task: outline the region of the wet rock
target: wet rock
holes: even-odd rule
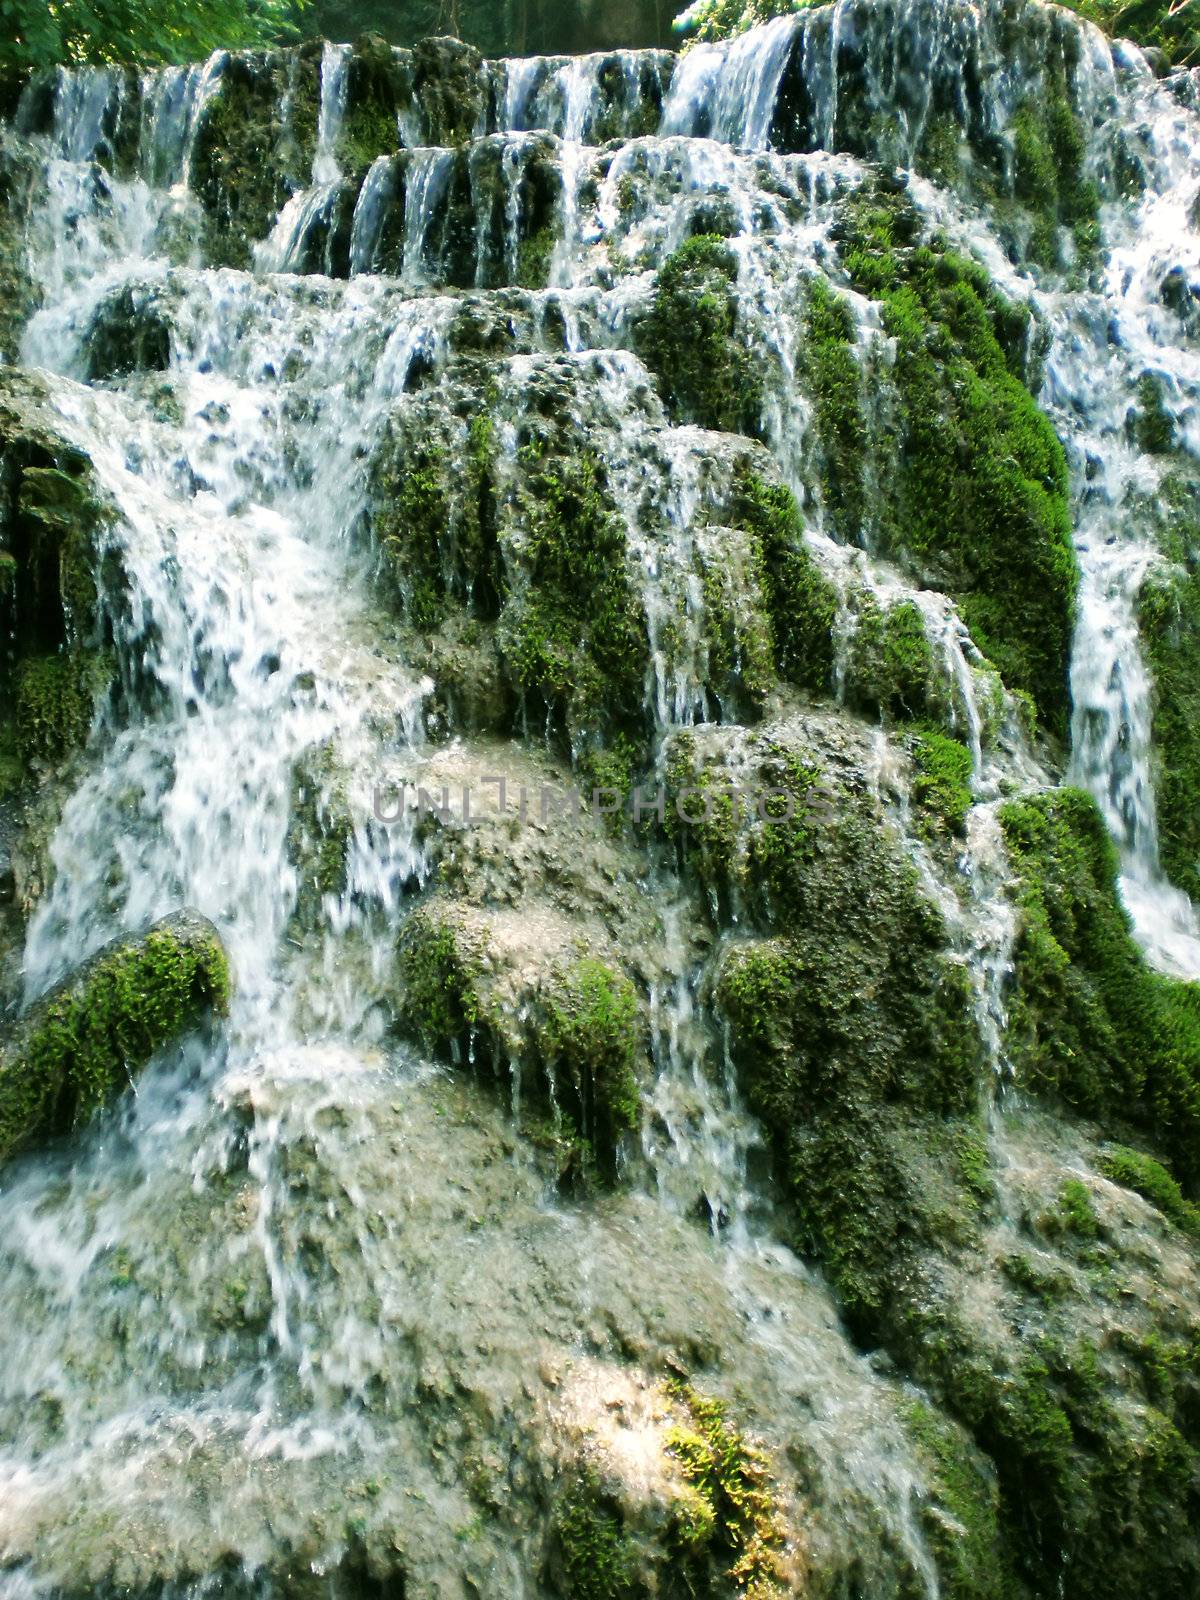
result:
[[[141,938],[116,940],[29,1009],[0,1042],[0,1161],[36,1138],[82,1125],[144,1067],[157,1050],[171,1043],[210,1012],[225,1010],[230,981],[218,934],[205,919],[186,911],[155,925]]]

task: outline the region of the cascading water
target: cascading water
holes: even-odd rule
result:
[[[818,1465],[813,1551],[847,1567],[866,1538],[885,1551],[862,1594],[939,1593],[922,1473],[899,1425],[896,1387],[848,1343],[827,1287],[780,1242],[763,1129],[748,1113],[711,999],[723,956],[743,937],[739,906],[716,944],[699,933],[698,895],[664,848],[634,886],[660,908],[645,982],[653,1073],[621,1192],[594,1214],[557,1200],[500,1110],[391,1041],[396,934],[423,886],[460,865],[412,816],[386,827],[371,818],[377,782],[500,769],[504,748],[426,742],[437,688],[379,598],[380,553],[363,537],[387,430],[485,349],[506,354],[487,386],[506,494],[516,503],[534,397],[589,397],[573,421],[603,460],[649,645],[642,708],[660,776],[678,737],[738,721],[739,702],[714,668],[723,577],[760,584],[744,530],[724,526],[739,474],[773,465],[803,505],[812,549],[843,603],[843,654],[854,644],[849,604],[916,605],[945,685],[949,728],[970,753],[972,812],[953,878],[913,824],[903,764],[883,731],[831,744],[887,813],[971,974],[984,1053],[1000,1068],[1013,939],[996,799],[1050,781],[952,604],[838,540],[817,479],[795,306],[814,271],[832,274],[837,207],[875,154],[848,120],[842,50],[861,52],[860,116],[897,110],[891,158],[910,161],[946,99],[1003,144],[1018,100],[1003,74],[971,102],[963,66],[997,47],[971,8],[917,5],[910,22],[847,0],[673,61],[659,53],[488,64],[468,137],[442,138],[430,105],[397,108],[394,145],[351,170],[350,49],[326,45],[305,187],[282,182],[248,271],[206,264],[192,183],[206,106],[221,93],[228,57],[127,82],[107,70],[60,74],[49,131],[21,113],[47,164],[29,244],[44,303],[25,332],[22,363],[43,370],[60,432],[88,456],[119,517],[105,538],[122,579],[106,610],[120,686],[97,715],[85,782],[67,802],[51,848],[54,881],[28,926],[23,976],[29,1002],[111,937],[189,905],[214,921],[231,956],[236,998],[218,1050],[190,1043],[155,1063],[118,1121],[9,1169],[0,1278],[10,1312],[0,1343],[0,1595],[290,1593],[296,1571],[367,1594],[394,1559],[414,1594],[543,1594],[541,1525],[570,1371],[596,1361],[599,1415],[621,1351],[717,1348],[738,1389],[765,1397],[757,1422]],[[1150,469],[1125,441],[1128,397],[1147,367],[1163,375],[1175,429],[1194,455],[1198,358],[1161,314],[1157,284],[1183,258],[1177,241],[1196,120],[1139,62],[1075,23],[1082,42],[1076,92],[1095,114],[1145,126],[1146,193],[1103,213],[1111,256],[1100,288],[1041,284],[1012,265],[985,214],[913,178],[916,201],[1050,330],[1041,400],[1069,451],[1082,582],[1073,665],[1072,778],[1095,793],[1123,855],[1125,896],[1146,950],[1168,969],[1200,976],[1193,912],[1159,873],[1151,760],[1151,683],[1137,646],[1136,591],[1155,553],[1123,511]],[[741,336],[765,374],[760,442],[669,423],[635,344],[654,289],[650,271],[694,233],[730,235]],[[301,922],[306,886],[293,849],[299,771],[329,749],[349,779],[346,881],[322,896],[319,934]],[[157,374],[96,373],[97,334],[125,294],[170,324],[168,360]],[[750,678],[755,608],[732,609],[733,683]],[[571,922],[560,903],[519,930],[528,963]],[[843,285],[861,354],[883,336],[877,308]],[[107,150],[136,101],[136,155]],[[749,746],[733,734],[723,770],[738,776]],[[525,1103],[515,1076],[502,1103]]]

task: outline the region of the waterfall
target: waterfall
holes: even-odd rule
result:
[[[1166,470],[1129,440],[1129,398],[1153,371],[1183,456],[1200,454],[1200,355],[1161,295],[1168,274],[1198,282],[1200,238],[1190,213],[1200,126],[1184,95],[1086,24],[1032,6],[1056,41],[1069,29],[1107,265],[1093,273],[1030,269],[986,202],[910,175],[920,223],[976,259],[1047,336],[1039,401],[1067,449],[1079,574],[1069,753],[1036,741],[954,602],[883,558],[876,537],[889,487],[867,462],[868,515],[846,538],[821,461],[803,307],[819,281],[847,308],[847,358],[867,386],[889,373],[897,342],[837,257],[846,197],[882,167],[915,166],[938,117],[1005,182],[1021,103],[992,8],[945,0],[841,0],[676,57],[651,51],[452,66],[479,81],[477,102],[428,58],[395,52],[385,149],[345,156],[360,92],[349,47],[275,52],[135,74],[94,67],[60,71],[47,132],[31,85],[17,119],[43,170],[27,243],[41,300],[22,337],[58,436],[89,459],[113,520],[102,535],[103,633],[114,671],[48,849],[49,882],[26,927],[22,977],[27,1006],[109,941],[190,906],[219,929],[236,981],[228,1022],[161,1055],[111,1117],[5,1169],[0,1274],[0,1596],[288,1594],[291,1569],[369,1587],[393,1559],[416,1594],[543,1594],[545,1505],[566,1469],[561,1417],[579,1386],[602,1423],[621,1362],[697,1372],[739,1395],[812,1513],[812,1556],[869,1600],[904,1592],[936,1597],[944,1513],[905,1427],[913,1386],[855,1343],[788,1207],[716,996],[728,957],[757,937],[742,860],[719,891],[693,865],[745,845],[522,814],[472,831],[461,796],[472,783],[591,788],[601,719],[585,682],[555,699],[568,630],[517,625],[546,505],[618,530],[625,566],[608,610],[636,616],[619,727],[634,777],[656,790],[691,739],[708,778],[734,788],[794,752],[779,731],[800,724],[845,806],[860,805],[936,913],[996,1083],[1008,1082],[1005,1037],[1017,926],[999,816],[1003,801],[1068,779],[1094,794],[1120,853],[1123,891],[1140,943],[1163,971],[1200,978],[1200,926],[1161,870],[1154,776],[1154,682],[1137,633],[1138,592],[1163,555],[1130,506],[1160,491]],[[616,951],[626,960],[646,1036],[642,1108],[620,1144],[618,1186],[578,1203],[547,1175],[565,1145],[564,1075],[536,1100],[545,971]],[[646,354],[661,267],[694,238],[728,242],[717,271],[760,404],[752,423],[676,420]],[[454,1068],[398,1038],[398,950],[423,905],[451,892],[471,976],[504,994],[489,1053],[480,1016]],[[769,568],[744,511],[747,482],[795,496],[811,578],[836,612],[834,694],[775,675]],[[853,657],[867,618],[906,606],[925,630],[933,687],[917,733],[855,690]],[[958,835],[931,840],[912,802],[913,742],[927,722],[966,751],[969,814]],[[255,168],[205,169],[203,133],[235,60],[257,108]],[[378,793],[405,785],[451,794],[439,816],[379,817]],[[344,852],[329,881],[300,835],[336,813]],[[420,573],[396,569],[430,515],[438,522]],[[145,328],[167,330],[143,371],[131,355]],[[1141,193],[1115,193],[1137,146]],[[628,1480],[647,1490],[635,1441]],[[381,497],[398,521],[379,538]]]

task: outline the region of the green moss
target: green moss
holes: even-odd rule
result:
[[[637,350],[656,377],[671,419],[725,431],[754,433],[758,427],[762,400],[761,383],[750,355],[737,335],[737,258],[723,237],[703,234],[687,240],[661,266],[652,311],[636,331]]]
[[[926,1472],[930,1498],[922,1508],[922,1527],[937,1564],[940,1594],[947,1600],[1008,1600],[1019,1592],[1003,1527],[1000,1497],[995,1476],[963,1431],[926,1402],[917,1398],[904,1406],[904,1422]]]
[[[820,570],[805,544],[803,526],[794,495],[784,485],[770,484],[746,469],[740,472],[735,485],[734,524],[752,537],[758,555],[755,564],[772,629],[776,669],[781,677],[818,692],[829,688],[833,662],[833,628],[838,608],[837,592]]]
[[[44,657],[22,662],[18,670],[15,703],[16,742],[18,759],[26,770],[34,761],[59,762],[84,744],[91,726],[96,696],[108,673],[101,658],[84,653]]]
[[[939,701],[936,663],[921,609],[912,601],[901,601],[883,609],[873,594],[862,590],[856,597],[858,608],[857,626],[849,642],[845,668],[846,694],[853,705],[882,714],[890,720],[907,721],[931,716]]]
[[[566,1581],[565,1592],[577,1600],[637,1600],[642,1591],[635,1584],[638,1550],[636,1540],[625,1530],[618,1507],[606,1494],[595,1474],[584,1470],[570,1485],[555,1514],[553,1532],[556,1554]]]
[[[899,446],[894,468],[895,491],[880,531],[880,543],[919,578],[953,594],[977,642],[1011,687],[1031,692],[1046,727],[1065,735],[1068,704],[1068,666],[1078,575],[1072,544],[1065,457],[1052,429],[1017,375],[1023,358],[1014,345],[1011,309],[993,289],[982,268],[939,245],[908,245],[919,223],[904,199],[865,191],[848,205],[842,257],[858,288],[882,300],[884,329],[897,342],[893,377],[899,421]]]
[[[1139,379],[1137,389],[1139,404],[1132,414],[1132,431],[1139,449],[1149,454],[1162,455],[1168,454],[1176,447],[1175,423],[1164,402],[1162,381],[1151,372],[1144,372]]]
[[[506,588],[498,635],[503,660],[520,690],[541,699],[576,751],[609,741],[616,733],[640,728],[648,645],[641,611],[627,573],[625,529],[607,494],[599,462],[590,454],[545,459],[536,449],[526,453],[527,476],[519,495],[517,518],[503,536]]]
[[[403,1014],[431,1049],[460,1042],[480,1023],[481,1009],[475,987],[476,959],[467,953],[454,927],[439,923],[421,910],[409,917],[398,948],[398,967],[403,993]]]
[[[426,910],[409,917],[397,952],[404,1019],[429,1048],[461,1060],[472,1035],[504,1059],[521,1058],[525,1098],[532,1100],[535,1142],[568,1140],[572,1164],[591,1176],[598,1166],[611,1175],[620,1138],[640,1121],[641,1099],[635,1067],[644,1046],[635,991],[629,980],[593,957],[559,962],[541,976],[516,1008],[505,1012],[485,979],[482,949],[452,923],[441,921]],[[552,1113],[553,1129],[543,1127],[543,1111]]]
[[[1094,801],[1078,791],[1065,790],[1006,805],[1000,814],[1010,855],[1021,881],[1018,893],[1021,927],[1015,954],[1016,984],[1010,1009],[1009,1049],[1020,1083],[1104,1120],[1140,1123],[1150,1129],[1189,1182],[1200,1175],[1200,989],[1152,974],[1133,941],[1117,889],[1116,853]]]
[[[1042,96],[1028,99],[1016,111],[1012,123],[1015,193],[1033,215],[1030,255],[1040,264],[1051,267],[1062,265],[1058,236],[1060,226],[1072,230],[1078,260],[1085,266],[1092,265],[1097,255],[1099,198],[1095,185],[1084,177],[1085,147],[1082,130],[1066,95],[1065,80],[1052,72],[1050,89]]]
[[[1194,1235],[1200,1235],[1200,1207],[1185,1198],[1179,1185],[1163,1165],[1145,1153],[1121,1145],[1109,1145],[1102,1153],[1099,1164],[1100,1170],[1110,1180],[1141,1195],[1181,1229]]]
[[[962,834],[972,802],[970,783],[973,767],[970,751],[960,742],[933,729],[924,729],[914,737],[912,749],[916,772],[912,794],[914,803],[925,813],[927,831],[943,829],[955,834]]]
[[[557,239],[553,227],[547,225],[522,240],[518,248],[516,282],[518,286],[532,290],[544,289],[549,282],[551,265]]]
[[[741,922],[772,928],[776,938],[741,940],[728,949],[716,987],[748,1103],[772,1131],[797,1212],[799,1243],[822,1259],[853,1321],[863,1323],[879,1310],[897,1239],[922,1228],[931,1238],[970,1230],[977,1201],[968,1186],[922,1197],[906,1166],[910,1153],[934,1145],[951,1172],[958,1163],[954,1137],[969,1126],[978,1092],[980,1062],[968,974],[939,954],[945,935],[937,914],[920,893],[910,864],[891,851],[879,823],[850,794],[829,794],[817,771],[792,753],[773,751],[756,781],[791,798],[793,817],[754,822],[727,866],[714,854],[694,857],[699,871],[716,874],[722,897],[739,904]]]
[[[554,1098],[565,1105],[583,1136],[594,1141],[598,1149],[611,1150],[622,1131],[635,1128],[640,1120],[641,1098],[634,1066],[639,1054],[638,1004],[631,982],[590,956],[566,968],[544,998],[544,1019],[538,1042],[547,1071],[553,1076]]]
[[[292,777],[291,816],[287,838],[288,854],[299,878],[297,913],[303,925],[311,928],[319,919],[324,898],[330,896],[341,898],[347,887],[349,854],[354,832],[345,774],[340,765],[334,743],[328,741],[302,757],[294,767]]]
[[[751,535],[743,561],[726,544],[697,560],[703,597],[707,656],[707,684],[724,706],[741,705],[749,716],[761,708],[776,679],[773,625],[766,609],[765,596],[772,584],[765,568],[761,542]]]
[[[175,922],[153,929],[143,941],[119,945],[90,964],[81,978],[35,1008],[30,1020],[0,1053],[0,1161],[29,1138],[79,1125],[96,1113],[159,1049],[177,1037],[209,1007],[223,1013],[228,1002],[229,974],[220,944],[206,925]]]
[[[805,375],[814,400],[822,458],[822,482],[825,500],[840,538],[849,543],[863,543],[866,509],[865,463],[868,439],[863,410],[861,373],[854,352],[857,331],[848,303],[830,290],[824,279],[815,279],[809,292],[805,326]]]
[[[382,453],[374,472],[375,531],[403,614],[420,632],[433,633],[444,622],[451,607],[464,607],[473,615],[487,619],[495,616],[500,579],[497,541],[494,426],[488,414],[479,411],[467,424],[466,440],[444,441],[432,435],[396,442]]]
[[[1155,768],[1155,789],[1161,862],[1170,879],[1190,894],[1200,899],[1200,809],[1195,800],[1200,791],[1200,570],[1193,570],[1190,558],[1193,541],[1200,550],[1200,533],[1188,522],[1181,529],[1187,552],[1187,566],[1154,569],[1148,576],[1138,597],[1138,620],[1143,646],[1154,681],[1152,726]],[[1179,537],[1178,524],[1171,530]]]
[[[1056,1210],[1057,1220],[1060,1227],[1081,1240],[1094,1240],[1099,1237],[1100,1229],[1088,1186],[1078,1179],[1069,1179],[1060,1187]]]
[[[319,89],[319,57],[302,57],[296,64],[294,81],[288,84],[284,59],[232,55],[221,77],[219,90],[207,104],[198,131],[191,163],[191,187],[206,215],[210,257],[217,263],[242,268],[252,265],[253,243],[265,238],[287,197],[308,185],[316,142]]]
[[[676,1458],[693,1493],[676,1514],[675,1536],[684,1565],[695,1568],[696,1584],[687,1583],[691,1593],[727,1592],[747,1600],[774,1600],[784,1594],[781,1554],[786,1538],[766,1458],[760,1450],[730,1426],[722,1403],[700,1394],[683,1382],[675,1382],[670,1390],[686,1414],[686,1421],[668,1430],[666,1449]],[[720,1590],[703,1582],[705,1565],[718,1567]]]

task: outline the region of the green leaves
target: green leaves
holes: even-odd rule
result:
[[[35,69],[66,63],[136,62],[142,64],[178,63],[203,58],[216,49],[271,44],[294,33],[296,21],[309,0],[58,0],[48,7],[46,0],[0,0],[0,68]]]

